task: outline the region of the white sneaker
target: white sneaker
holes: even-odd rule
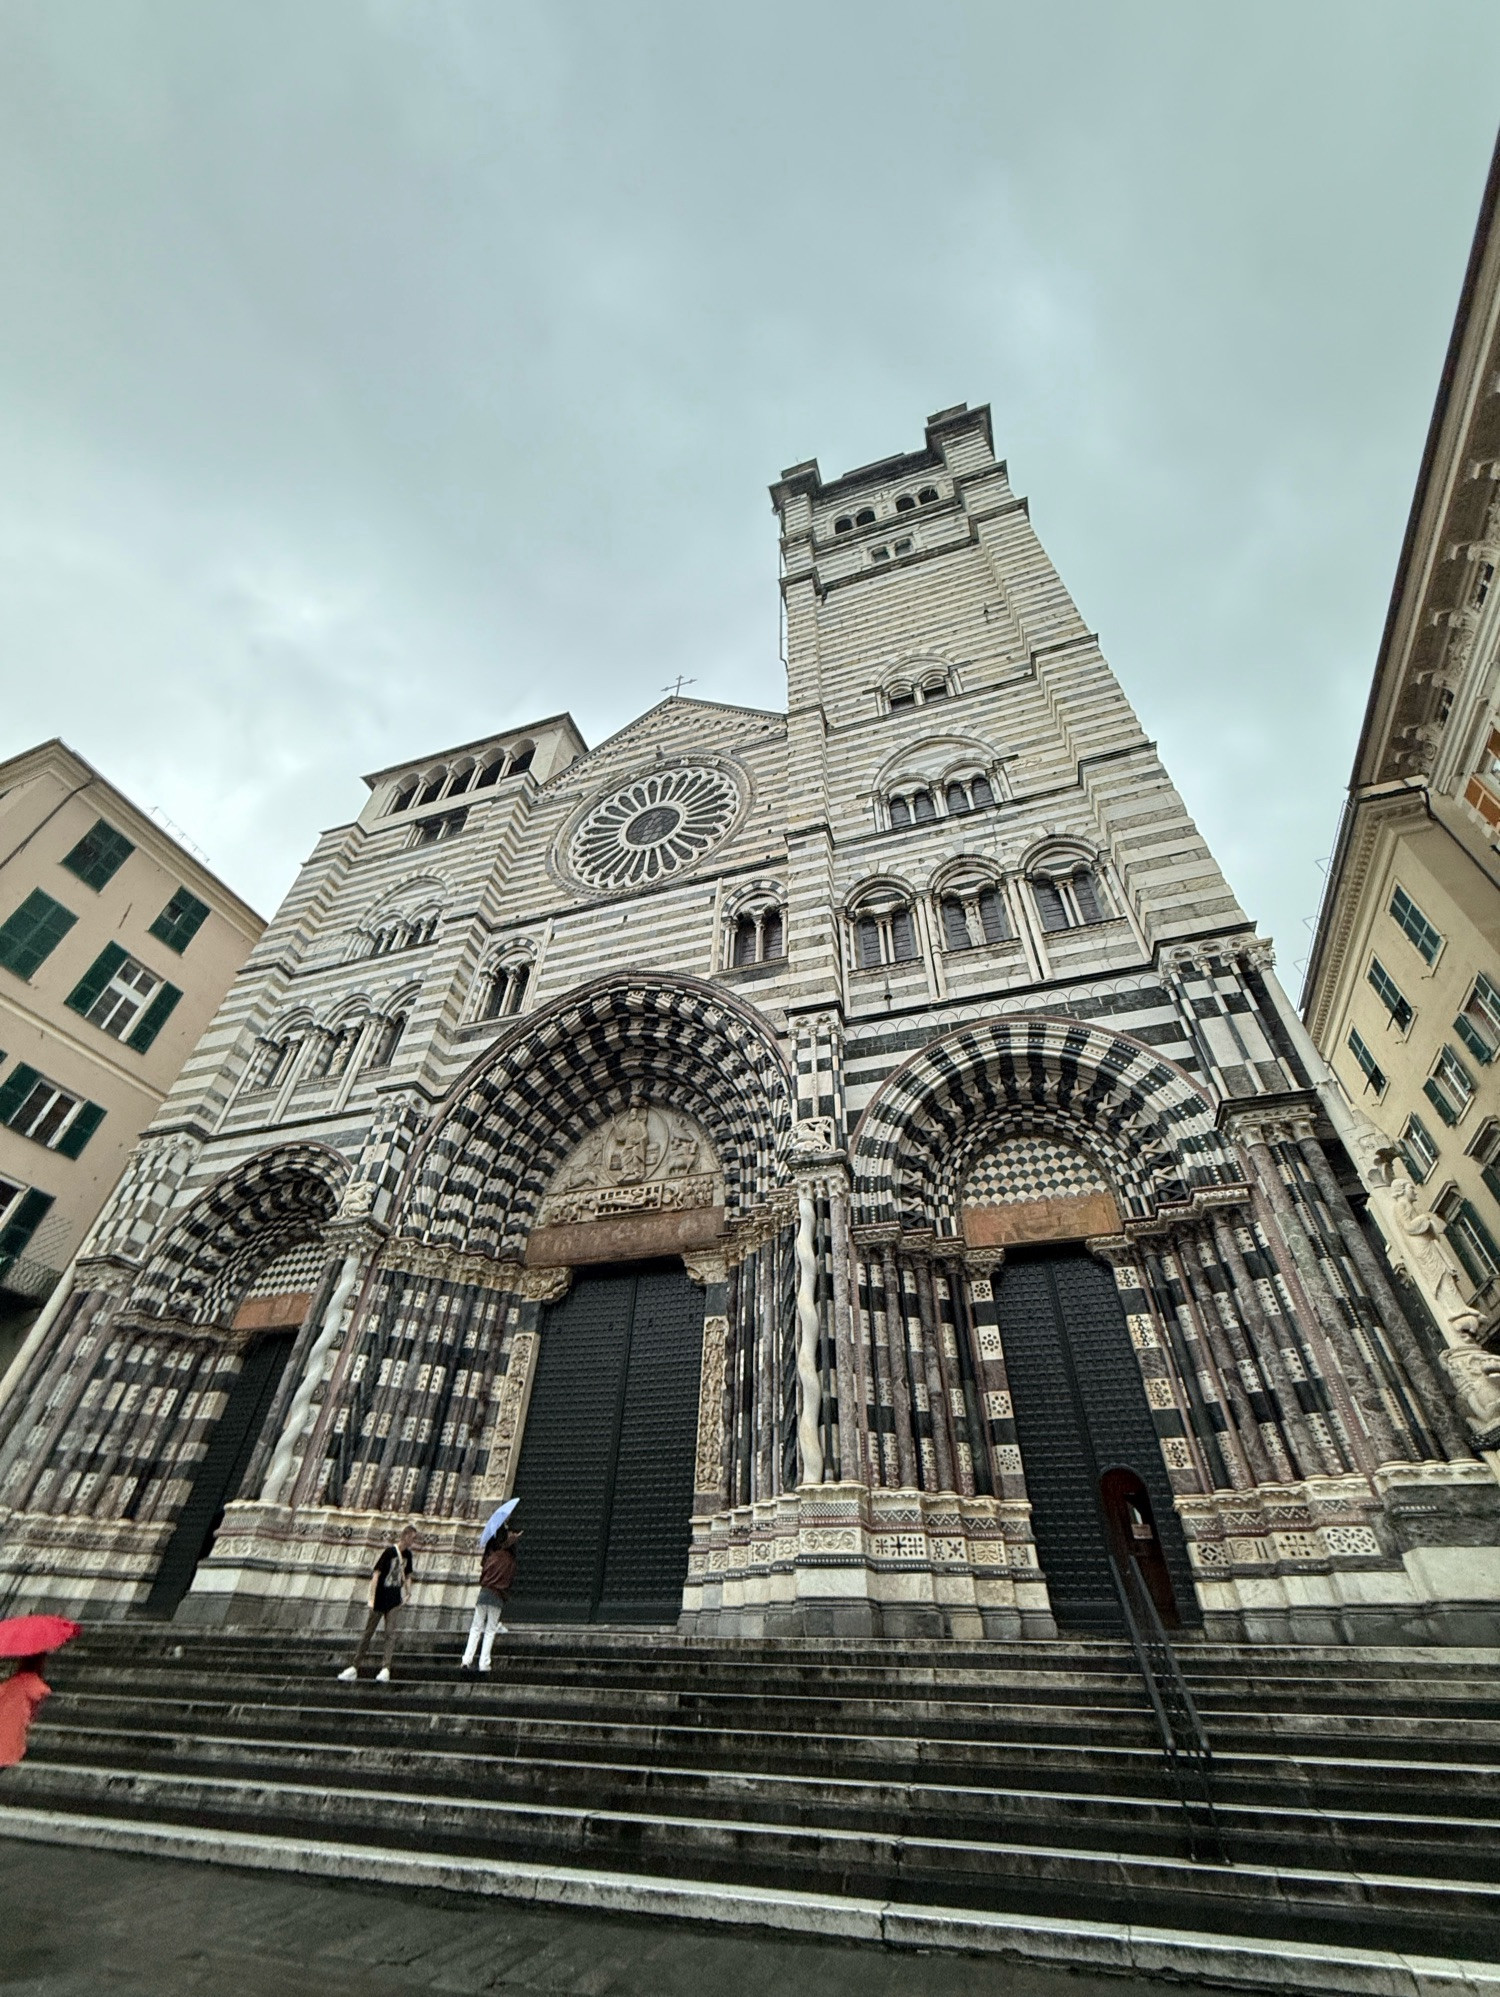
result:
[[[508,1627],[501,1622],[495,1626],[495,1634],[508,1634]]]
[[[480,1675],[489,1675],[492,1667],[487,1663],[483,1663],[478,1668]]]
[[[354,1682],[358,1675],[355,1667],[351,1665],[336,1674],[340,1682]]]
[[[390,1683],[391,1675],[389,1668],[382,1668],[376,1675],[376,1682],[383,1683]]]

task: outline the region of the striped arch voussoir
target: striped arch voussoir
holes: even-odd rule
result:
[[[792,1119],[790,1075],[774,1042],[756,1016],[713,986],[687,979],[629,979],[616,976],[576,991],[543,1012],[528,1016],[454,1088],[409,1167],[397,1207],[400,1233],[464,1252],[506,1258],[522,1254],[542,1198],[558,1165],[583,1134],[624,1107],[634,1091],[692,1116],[705,1130],[720,1157],[730,1215],[746,1212],[770,1195],[789,1144]]]
[[[204,1325],[227,1326],[245,1289],[275,1257],[294,1245],[317,1238],[335,1210],[351,1168],[337,1153],[321,1145],[299,1144],[262,1153],[222,1177],[165,1224],[125,1305],[132,1314]]]
[[[1186,1075],[1137,1041],[1060,1017],[1035,1017],[964,1027],[925,1048],[888,1079],[864,1112],[851,1144],[856,1218],[862,1224],[891,1224],[952,1234],[958,1231],[960,1190],[971,1162],[1006,1135],[1023,1130],[1050,1133],[1093,1156],[1113,1183],[1123,1213],[1143,1219],[1187,1201],[1200,1189],[1241,1182],[1234,1155],[1215,1126],[1214,1106]]]

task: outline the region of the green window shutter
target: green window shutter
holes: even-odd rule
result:
[[[1423,1083],[1423,1091],[1444,1123],[1450,1127],[1457,1123],[1457,1114],[1435,1082],[1430,1079]]]
[[[66,1157],[76,1159],[104,1118],[105,1112],[102,1106],[86,1101],[74,1115],[61,1137],[51,1148]]]
[[[163,984],[152,999],[133,1031],[127,1035],[126,1044],[136,1051],[144,1052],[149,1049],[170,1014],[182,996],[181,990],[169,984]]]
[[[19,1064],[0,1086],[0,1124],[9,1125],[36,1083],[41,1079],[38,1071],[24,1064]]]
[[[135,849],[133,843],[101,818],[63,859],[62,864],[95,890],[101,890]]]
[[[29,978],[76,921],[76,916],[41,890],[34,890],[0,927],[0,964],[23,978]]]
[[[39,1223],[53,1204],[53,1196],[36,1190],[29,1190],[23,1197],[10,1221],[0,1231],[0,1275],[8,1270],[15,1257],[22,1253]]]
[[[86,1014],[102,993],[116,970],[126,959],[127,953],[117,944],[109,944],[104,949],[66,999],[68,1007],[82,1014]]]
[[[150,927],[150,933],[181,955],[211,912],[208,906],[181,886]]]

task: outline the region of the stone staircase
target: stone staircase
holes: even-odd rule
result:
[[[348,1650],[321,1637],[217,1634],[134,1622],[91,1629],[55,1661],[53,1697],[23,1763],[0,1778],[0,1807],[66,1817],[78,1842],[105,1819],[680,1881],[721,1882],[770,1894],[787,1889],[1057,1921],[1148,1923],[1203,1934],[1497,1960],[1500,1947],[1500,1653],[1465,1650],[1262,1649],[1183,1643],[1180,1657],[1215,1753],[1217,1816],[1227,1862],[1196,1863],[1130,1656],[1120,1643],[702,1642],[660,1632],[526,1629],[501,1640],[492,1680],[461,1676],[457,1641],[408,1636],[393,1684],[335,1682]]]

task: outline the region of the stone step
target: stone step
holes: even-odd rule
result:
[[[1211,1932],[1274,1934],[1369,1945],[1378,1932],[1387,1946],[1441,1938],[1445,1949],[1486,1958],[1500,1948],[1500,1887],[1491,1882],[1288,1864],[1204,1864],[1163,1852],[1068,1848],[1026,1838],[935,1838],[821,1824],[809,1827],[719,1817],[492,1799],[433,1797],[417,1791],[121,1770],[28,1760],[15,1770],[6,1794],[14,1803],[231,1830],[317,1831],[394,1847],[517,1859],[886,1897],[894,1901],[1140,1919],[1145,1906]]]
[[[619,1810],[649,1808],[664,1815],[729,1817],[756,1822],[884,1831],[902,1837],[1031,1837],[1074,1848],[1105,1843],[1123,1850],[1177,1852],[1182,1840],[1182,1813],[1173,1795],[1091,1790],[1079,1784],[1023,1787],[992,1782],[944,1783],[925,1773],[906,1781],[593,1758],[505,1755],[320,1739],[275,1741],[253,1734],[115,1734],[75,1727],[41,1727],[34,1737],[38,1763],[121,1767],[158,1773],[226,1774],[272,1782],[321,1778],[338,1787],[401,1788],[437,1798],[470,1797]],[[1289,1800],[1284,1789],[1256,1800],[1225,1788],[1219,1797],[1218,1819],[1233,1858],[1272,1865],[1320,1857],[1329,1864],[1442,1870],[1451,1878],[1500,1881],[1500,1827],[1488,1815],[1419,1811],[1403,1791],[1402,1810],[1319,1806]]]
[[[1019,1697],[934,1700],[924,1694],[833,1697],[657,1685],[579,1683],[572,1674],[523,1681],[506,1675],[492,1686],[464,1677],[451,1663],[427,1676],[404,1664],[393,1686],[380,1687],[369,1678],[340,1695],[363,1705],[392,1699],[429,1701],[436,1710],[461,1706],[482,1690],[515,1713],[549,1718],[618,1715],[634,1721],[693,1722],[732,1731],[764,1721],[780,1732],[859,1733],[983,1739],[1001,1730],[1017,1740],[1116,1740],[1155,1744],[1154,1727],[1139,1680],[1129,1702],[1077,1705]],[[1485,1720],[1428,1708],[1403,1714],[1277,1712],[1260,1705],[1248,1709],[1199,1707],[1215,1747],[1254,1747],[1269,1736],[1289,1745],[1321,1742],[1323,1752],[1493,1762],[1500,1758],[1500,1719]],[[272,1705],[300,1704],[312,1685],[336,1683],[336,1655],[317,1674],[287,1668],[275,1674],[198,1671],[195,1660],[113,1669],[105,1675],[114,1695],[142,1701],[188,1696]],[[94,1680],[77,1659],[53,1671],[60,1690]]]
[[[139,1698],[112,1692],[75,1691],[68,1696],[69,1730],[101,1737],[243,1733],[257,1739],[398,1746],[410,1753],[443,1749],[530,1759],[565,1751],[578,1759],[629,1759],[734,1769],[823,1770],[863,1778],[917,1770],[924,1779],[984,1783],[1004,1774],[1044,1786],[1067,1784],[1084,1774],[1110,1793],[1175,1794],[1152,1729],[1143,1726],[1133,1743],[1112,1728],[1106,1740],[1081,1731],[1076,1741],[1011,1738],[1002,1731],[967,1739],[920,1733],[798,1731],[516,1714],[500,1689],[475,1684],[469,1702],[435,1711],[396,1702],[385,1708],[341,1698],[321,1702],[310,1688],[283,1703],[237,1697]],[[1225,1796],[1268,1795],[1308,1805],[1363,1806],[1371,1796],[1399,1795],[1404,1807],[1433,1815],[1459,1814],[1477,1798],[1488,1808],[1500,1787],[1500,1766],[1373,1755],[1358,1741],[1358,1757],[1215,1749],[1216,1781]]]

